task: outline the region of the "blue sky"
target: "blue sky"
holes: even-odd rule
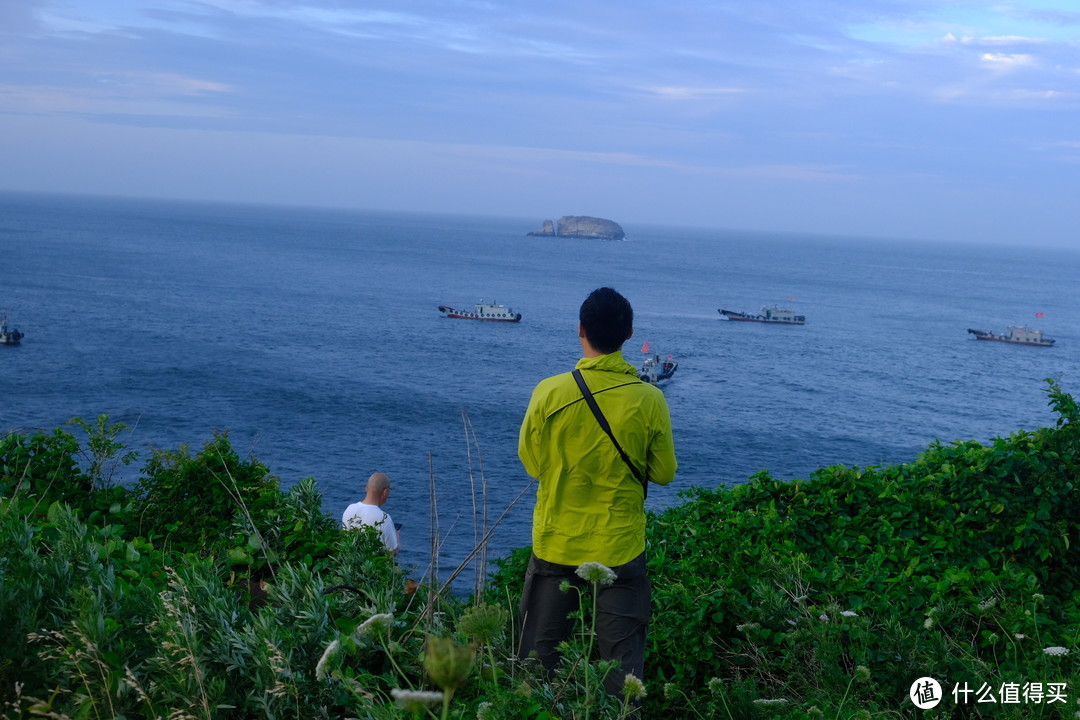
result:
[[[548,2],[283,0],[15,0],[0,3],[0,189],[518,216],[539,221],[571,213],[615,218],[631,233],[635,223],[981,242],[1080,245],[1080,6],[1073,0],[974,2],[919,0],[841,0]]]

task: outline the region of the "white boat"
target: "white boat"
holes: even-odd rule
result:
[[[9,327],[6,315],[0,315],[0,344],[5,345],[16,345],[20,344],[21,340],[24,336],[17,328]]]
[[[761,307],[761,313],[756,315],[719,308],[719,313],[731,321],[752,322],[801,325],[805,324],[806,318],[802,315],[797,315],[793,310],[781,308],[773,305]]]
[[[638,375],[640,380],[656,385],[671,378],[678,368],[678,364],[670,354],[663,359],[657,354],[653,354],[644,361],[639,370]],[[647,341],[642,348],[642,352],[649,353],[649,345]]]
[[[1025,345],[1048,347],[1054,344],[1055,340],[1043,334],[1041,330],[1031,329],[1025,326],[1008,326],[1006,334],[999,334],[988,331],[968,328],[968,332],[975,335],[977,340],[982,340]]]
[[[448,318],[503,322],[520,322],[522,315],[505,306],[493,303],[488,304],[482,302],[475,305],[475,310],[464,310],[445,305],[438,306],[439,311],[445,314]]]

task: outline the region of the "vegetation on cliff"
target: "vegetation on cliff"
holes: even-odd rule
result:
[[[111,483],[109,470],[133,459],[116,440],[121,425],[76,421],[77,432],[14,433],[0,441],[0,717],[159,717],[240,718],[295,717],[615,718],[628,716],[640,700],[646,717],[713,718],[877,718],[918,717],[1073,718],[1080,707],[1080,413],[1074,400],[1051,382],[1047,395],[1060,418],[1055,426],[982,443],[933,444],[913,463],[873,468],[828,467],[799,482],[780,482],[762,473],[736,489],[691,490],[680,505],[650,518],[648,544],[654,589],[647,678],[627,680],[623,696],[605,697],[600,680],[611,668],[593,660],[588,602],[563,668],[551,679],[513,660],[517,600],[527,547],[502,560],[487,589],[468,603],[441,595],[433,585],[412,588],[372,532],[342,532],[325,513],[311,478],[284,492],[264,465],[234,453],[225,434],[216,435],[199,451],[156,451],[130,488]],[[914,680],[935,677],[945,697],[933,710],[918,711],[907,696]]]

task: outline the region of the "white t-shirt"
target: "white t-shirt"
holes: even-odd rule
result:
[[[391,516],[376,505],[370,505],[361,501],[348,506],[342,515],[342,522],[345,528],[356,527],[363,525],[370,525],[379,528],[384,543],[389,550],[393,551],[398,548],[398,535]]]

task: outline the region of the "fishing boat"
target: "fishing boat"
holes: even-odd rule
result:
[[[493,303],[487,304],[482,302],[475,305],[475,310],[465,310],[446,305],[437,306],[440,311],[449,318],[458,319],[467,319],[502,322],[520,322],[522,315],[503,305]]]
[[[9,327],[6,315],[0,315],[0,344],[5,345],[16,345],[20,344],[21,340],[24,336],[17,328]]]
[[[717,311],[730,321],[753,322],[781,324],[804,325],[806,320],[805,316],[796,314],[793,310],[780,308],[774,305],[762,306],[760,314],[751,314],[723,309]]]
[[[678,364],[670,354],[663,359],[657,354],[653,354],[644,361],[639,370],[638,375],[640,380],[656,385],[671,378],[678,368]],[[649,344],[647,341],[642,348],[642,353],[650,353]]]
[[[1043,334],[1042,330],[1036,330],[1023,326],[1009,326],[1005,335],[977,329],[968,329],[968,333],[974,334],[977,340],[981,340],[1047,347],[1054,345],[1055,340]]]

